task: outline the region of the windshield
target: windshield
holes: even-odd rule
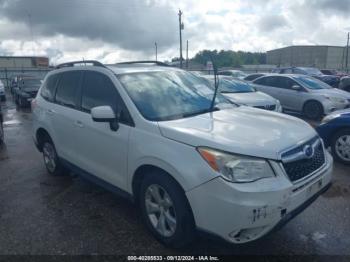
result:
[[[325,83],[319,80],[312,77],[304,76],[295,76],[294,78],[305,87],[309,89],[315,89],[313,90],[320,89],[328,89],[332,88],[332,87]]]
[[[147,72],[123,74],[117,76],[123,85],[141,114],[147,119],[153,121],[159,121],[177,119],[205,113],[210,111],[211,103],[214,92],[210,86],[209,82],[190,73],[181,71],[160,71],[156,72]],[[218,110],[228,108],[234,108],[235,106],[221,95],[217,93],[214,110]]]
[[[242,81],[233,81],[224,79],[220,79],[219,82],[219,89],[221,93],[242,93],[255,92],[255,89],[249,85],[249,84]]]
[[[315,75],[319,75],[323,73],[318,69],[316,68],[301,68],[301,69],[309,74]]]

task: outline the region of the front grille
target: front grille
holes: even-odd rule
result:
[[[264,106],[255,106],[255,108],[264,109],[265,110],[274,111],[276,109],[276,105],[268,105]]]
[[[286,163],[283,163],[283,166],[290,180],[293,182],[305,177],[322,167],[325,162],[325,156],[323,146],[321,142],[320,142],[318,138],[314,138],[308,142],[294,149],[287,152],[282,155],[282,159],[287,156],[294,155],[298,153],[303,152],[304,147],[307,145],[311,145],[319,141],[318,145],[314,149],[314,155],[310,158],[306,158],[300,159]]]

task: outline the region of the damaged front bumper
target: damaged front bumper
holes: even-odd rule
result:
[[[297,183],[292,183],[282,170],[278,170],[278,165],[274,166],[276,173],[276,177],[272,178],[264,179],[250,183],[231,183],[226,181],[219,177],[208,182],[186,193],[192,208],[197,227],[200,230],[220,237],[232,243],[244,243],[256,240],[270,232],[279,228],[302,211],[316,199],[321,194],[330,187],[333,163],[332,157],[326,152],[326,165],[316,173],[307,179]]]

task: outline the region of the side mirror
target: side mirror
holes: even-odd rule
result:
[[[292,85],[291,89],[297,91],[301,91],[302,90],[301,86],[297,85]]]
[[[93,121],[98,122],[108,122],[112,131],[117,131],[119,127],[118,120],[113,110],[110,106],[99,106],[91,109],[91,114]]]

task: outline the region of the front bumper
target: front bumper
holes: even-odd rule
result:
[[[350,102],[348,101],[345,103],[336,103],[329,101],[325,101],[327,102],[323,102],[324,112],[326,115],[331,113],[335,111],[344,109],[349,108],[350,104]]]
[[[226,181],[219,177],[212,180],[186,193],[192,208],[197,227],[201,230],[215,235],[232,243],[246,243],[260,238],[269,232],[287,222],[314,200],[328,187],[331,182],[331,178],[333,163],[332,157],[326,152],[326,165],[319,171],[310,177],[297,183],[291,183],[282,170],[278,171],[275,178],[262,179],[251,183],[231,183]]]

